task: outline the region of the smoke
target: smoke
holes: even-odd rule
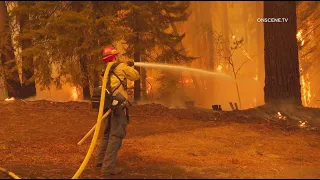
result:
[[[75,93],[75,87],[70,85],[71,84],[64,84],[61,89],[57,89],[54,85],[51,85],[50,90],[42,90],[39,85],[36,85],[36,96],[31,97],[24,99],[30,101],[45,100],[59,102],[77,101],[81,101],[83,99],[82,95],[82,91],[78,89],[77,88]]]

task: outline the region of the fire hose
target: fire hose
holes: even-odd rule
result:
[[[90,130],[82,140],[83,141],[92,133],[92,132],[94,128],[94,133],[90,146],[84,159],[82,163],[77,171],[73,176],[71,179],[78,179],[78,178],[81,174],[85,168],[91,156],[96,145],[103,117],[105,117],[106,117],[110,114],[111,110],[110,108],[107,112],[106,112],[104,116],[103,115],[104,106],[105,100],[106,86],[110,69],[113,64],[114,63],[108,63],[103,77],[101,94],[99,110],[97,121],[96,125]],[[2,172],[8,175],[14,179],[21,179],[20,177],[13,173],[5,169],[0,167],[0,172]],[[80,143],[79,141],[80,145],[82,142]]]
[[[96,127],[96,123],[83,138],[76,144],[81,145],[82,145],[82,144],[94,131]],[[106,119],[109,114],[111,113],[111,109],[109,109],[104,115],[102,118],[102,120]]]
[[[8,175],[9,176],[14,179],[22,179],[20,177],[13,173],[5,169],[0,167],[0,172],[1,172]]]

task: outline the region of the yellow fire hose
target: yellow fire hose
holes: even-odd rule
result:
[[[95,129],[94,133],[90,146],[86,155],[81,165],[77,171],[72,178],[73,179],[77,179],[81,174],[85,168],[92,154],[96,144],[96,142],[98,138],[99,133],[103,115],[104,106],[105,98],[106,86],[108,78],[107,78],[111,67],[113,63],[114,62],[109,63],[108,64],[105,71],[103,79],[102,86],[101,94],[99,111],[96,125],[91,129]],[[21,179],[20,177],[11,172],[6,170],[6,169],[0,167],[0,171],[8,175],[14,179]],[[111,111],[110,108],[105,115],[107,116]],[[92,133],[87,132],[88,136]],[[87,138],[83,138],[83,142],[85,139]]]
[[[103,79],[101,94],[99,111],[96,126],[95,131],[93,136],[92,141],[89,148],[85,158],[83,162],[76,173],[74,175],[72,178],[72,179],[76,179],[80,176],[87,164],[91,156],[95,146],[99,133],[102,119],[104,107],[105,98],[106,86],[108,78],[107,79],[111,66],[114,64],[112,63],[108,63],[108,65],[106,68]]]
[[[94,129],[95,131],[96,123],[85,136],[76,144],[81,145],[82,145],[82,143],[93,133]],[[102,118],[102,120],[106,119],[111,112],[111,109],[109,109],[104,115]]]
[[[22,179],[15,174],[5,169],[0,167],[0,172],[2,172],[8,175],[9,176],[14,179]]]

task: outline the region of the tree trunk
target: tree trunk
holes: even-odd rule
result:
[[[262,92],[257,95],[257,105],[261,105],[264,104],[263,86],[265,82],[264,83],[265,78],[265,74],[264,55],[264,39],[263,28],[264,24],[262,23],[256,23],[256,44],[257,64],[257,69],[258,81],[261,86],[259,86],[259,88],[258,92]],[[257,1],[259,2],[255,2],[256,7],[255,9],[256,15],[254,18],[254,20],[258,18],[262,18],[263,16],[263,2]]]
[[[141,91],[142,97],[142,99],[145,100],[147,99],[147,90],[146,79],[147,77],[146,70],[145,68],[141,68],[141,85],[142,93]]]
[[[192,9],[194,13],[194,20],[192,23],[193,25],[191,29],[192,29],[192,35],[193,33],[192,41],[192,45],[191,51],[193,56],[198,57],[200,56],[200,51],[201,53],[200,46],[200,42],[198,34],[199,34],[199,26],[200,28],[199,20],[201,17],[199,7],[199,3],[201,2],[193,1],[192,4]],[[194,86],[196,90],[199,94],[203,94],[203,88],[201,85],[201,79],[199,80],[197,76],[193,74],[192,73],[192,78]],[[199,96],[198,98],[200,102],[203,102],[203,96]],[[199,64],[200,58],[196,60],[197,64]],[[198,67],[196,68],[200,68],[202,67]]]
[[[81,57],[80,58],[80,62],[81,70],[84,75],[84,83],[82,88],[83,90],[83,99],[86,100],[87,100],[91,98],[90,91],[90,86],[89,75],[87,61],[87,56],[85,55]]]
[[[289,22],[277,23],[265,23],[264,26],[265,52],[265,71],[266,75],[264,93],[265,91],[265,100],[266,104],[290,103],[298,105],[302,105],[301,98],[301,92],[298,55],[298,49],[296,37],[297,30],[296,17],[296,3],[293,1],[274,2],[264,1],[264,18],[288,18]]]
[[[212,17],[212,10],[211,6],[212,2],[202,2],[203,6],[202,5],[202,10],[205,12],[206,18],[203,18],[203,23],[207,26],[208,30],[206,32],[206,39],[202,39],[207,42],[207,51],[208,55],[206,64],[208,70],[214,70],[215,66],[214,61],[214,43],[213,34]]]
[[[7,91],[5,75],[4,70],[4,58],[5,58],[3,54],[1,52],[0,55],[0,98],[7,98],[8,95],[7,94],[8,92]],[[6,8],[5,1],[1,1],[3,2],[0,2],[0,34],[4,35],[6,24],[6,12],[7,14]],[[1,49],[4,49],[2,46]],[[5,37],[0,37],[3,38]]]
[[[35,80],[31,80],[32,76],[33,78],[34,72],[33,57],[22,57],[22,62],[24,63],[22,67],[22,76],[24,79],[22,84],[18,90],[19,94],[19,98],[25,98],[29,97],[34,96],[36,95],[36,91]],[[17,18],[18,21],[17,21],[20,25],[21,32],[23,32],[26,25],[26,23],[29,19],[29,16],[27,15],[23,15]],[[22,51],[27,48],[30,48],[32,45],[32,41],[30,40],[23,40],[21,43],[21,45]]]
[[[182,83],[181,84],[181,89],[183,94],[185,93],[185,89],[183,81],[184,77],[183,76],[183,72],[179,72],[179,78]],[[187,56],[187,54],[185,50],[185,48],[182,42],[182,41],[178,44],[178,48],[182,50],[181,53],[182,55]],[[173,30],[174,35],[178,36],[179,34],[178,30],[175,24],[173,23],[171,23],[171,26]]]
[[[134,62],[141,62],[141,54],[139,45],[140,41],[139,32],[138,21],[139,21],[137,16],[135,19],[136,23],[135,21],[136,28],[135,26],[134,32],[136,32],[136,41],[134,49]],[[134,81],[134,101],[136,102],[141,100],[141,75],[140,78],[140,79],[136,81]],[[139,73],[140,75],[141,70],[141,68],[137,66],[135,66],[135,68]]]
[[[20,87],[19,77],[18,72],[15,67],[17,63],[13,62],[9,64],[5,65],[3,65],[7,62],[13,59],[14,59],[14,50],[12,45],[11,36],[11,31],[9,25],[9,20],[8,16],[7,7],[5,3],[5,1],[1,1],[0,4],[0,27],[2,31],[1,33],[5,39],[4,41],[9,46],[6,46],[10,48],[1,48],[5,51],[4,52],[0,54],[1,58],[1,63],[6,70],[10,70],[13,69],[13,71],[7,74],[5,74],[5,80],[7,91],[9,97],[17,97],[18,93],[16,90],[17,87]],[[7,35],[4,34],[8,33],[7,34]]]
[[[134,101],[136,101],[136,102],[141,100],[141,92],[140,79],[136,81],[134,81]],[[136,62],[140,62],[140,60],[141,54],[139,50],[135,50],[134,55],[134,61]],[[140,67],[136,66],[135,65],[135,69],[140,73]]]
[[[243,4],[243,19],[244,25],[243,23],[244,27],[244,46],[247,51],[248,49],[249,42],[248,29],[248,8],[249,10],[248,5],[248,3],[244,2],[242,2]],[[249,3],[251,3],[250,1]]]
[[[200,32],[202,35],[199,42],[202,44],[200,52],[201,52],[202,65],[202,69],[210,70],[214,70],[214,45],[212,21],[212,10],[211,6],[212,2],[198,2],[200,10],[198,16],[197,20],[200,22],[201,30],[203,32]],[[210,93],[214,93],[213,86],[213,81],[207,78],[201,78],[202,82],[204,86],[204,93],[206,94]],[[209,106],[211,99],[205,98],[202,100],[205,106]],[[202,17],[207,17],[205,18],[200,18]]]
[[[223,55],[224,57],[228,57],[229,55],[228,51],[230,38],[229,31],[229,24],[228,9],[227,2],[221,2],[223,15],[222,20],[223,18],[222,25],[222,34],[226,43],[224,48],[223,46]],[[224,58],[220,57],[222,58],[222,61],[221,61],[224,66],[224,67],[226,70],[226,72],[229,72],[229,65]]]

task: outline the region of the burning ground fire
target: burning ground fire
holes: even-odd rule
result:
[[[222,72],[222,68],[223,68],[221,64],[219,64],[217,68],[218,73],[219,72]]]
[[[76,87],[73,87],[72,90],[72,100],[74,101],[78,100],[79,96],[79,94]]]
[[[307,128],[308,126],[308,121],[306,121],[300,120],[299,123],[299,127],[302,128]],[[278,119],[281,120],[287,120],[287,117],[282,115],[280,112],[277,112]]]
[[[307,127],[307,123],[309,122],[305,121],[299,121],[301,129],[302,128],[303,128]]]
[[[311,88],[310,81],[308,81],[306,83],[306,78],[307,80],[309,79],[308,77],[308,73],[305,78],[302,74],[301,78],[302,92],[302,100],[305,106],[310,106],[311,102]]]
[[[288,118],[285,116],[281,116],[283,115],[279,112],[276,114],[278,115],[278,119],[281,120],[286,120]]]
[[[9,98],[7,98],[3,101],[8,101],[6,102],[10,101],[14,101],[16,99],[13,97]]]
[[[185,84],[193,83],[193,79],[191,78],[186,78],[181,81],[181,80],[178,82]]]

